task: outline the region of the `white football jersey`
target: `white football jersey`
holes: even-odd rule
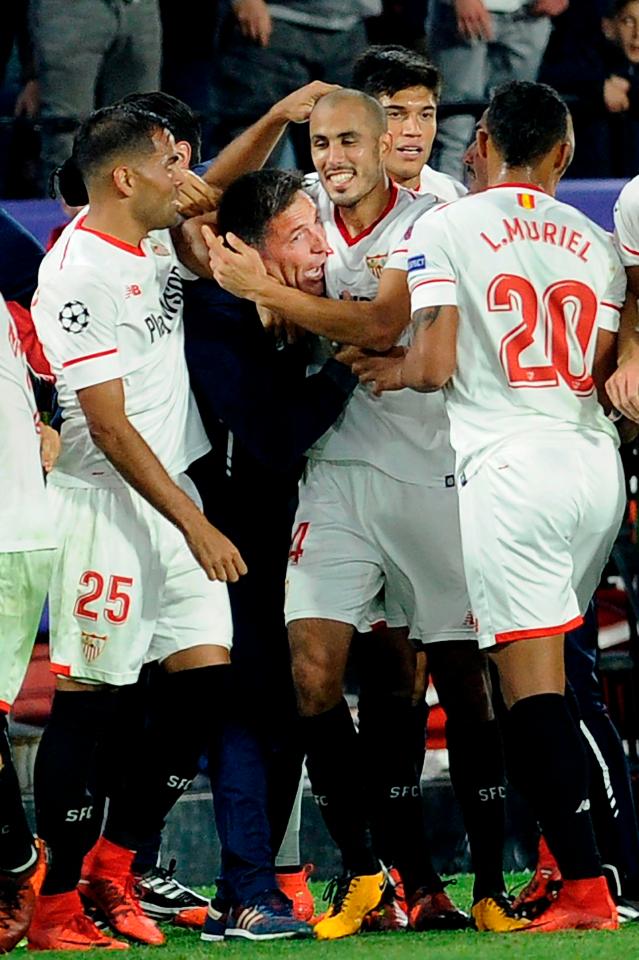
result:
[[[449,442],[449,431],[443,396],[417,394],[409,389],[376,397],[369,386],[359,384],[340,417],[307,454],[312,460],[355,461],[371,464],[394,478],[407,482],[441,485],[454,473],[454,458]],[[339,300],[347,290],[354,300],[372,300],[376,296],[381,275],[389,256],[412,221],[436,202],[432,197],[417,198],[415,194],[393,184],[390,201],[378,220],[357,237],[351,237],[342,221],[341,215],[318,180],[309,180],[306,188],[317,204],[331,250],[325,269],[326,292],[329,297]]]
[[[0,392],[2,399],[0,406],[0,441],[2,448],[0,463],[0,553],[46,549],[53,547],[55,543],[46,496],[40,456],[40,420],[25,357],[14,320],[0,294]]]
[[[443,201],[450,202],[468,194],[467,188],[459,181],[447,174],[436,171],[427,164],[425,164],[421,171],[420,178],[419,194],[431,194]]]
[[[639,175],[624,186],[616,203],[614,210],[615,240],[622,262],[626,266],[639,266]]]
[[[524,431],[589,430],[603,431],[616,440],[616,431],[599,404],[591,375],[598,328],[616,332],[625,293],[625,275],[611,237],[576,209],[529,185],[503,184],[458,203],[443,206],[417,221],[408,244],[408,263],[412,313],[433,305],[457,305],[459,312],[456,371],[445,390],[458,469],[467,471],[471,460],[476,468],[482,452]]]
[[[153,232],[136,247],[86,228],[82,212],[66,229],[41,264],[38,289],[32,302],[32,313],[37,332],[54,373],[63,417],[61,456],[49,482],[65,486],[114,486],[125,482],[92,441],[77,395],[79,389],[121,377],[124,387],[126,416],[173,477],[210,449],[191,391],[184,354],[182,276],[191,276],[178,262],[168,230]]]

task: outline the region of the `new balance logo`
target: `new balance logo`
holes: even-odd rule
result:
[[[590,801],[587,797],[586,799],[582,800],[578,807],[576,811],[576,814],[590,811]]]
[[[131,284],[126,287],[125,296],[125,300],[133,296],[140,296],[142,293],[141,288],[136,284]]]

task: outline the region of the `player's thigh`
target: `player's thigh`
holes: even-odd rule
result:
[[[564,632],[581,622],[580,610],[573,587],[573,561],[571,545],[580,522],[580,511],[573,482],[578,465],[571,433],[548,439],[528,437],[524,440],[504,445],[488,457],[460,488],[459,496],[463,560],[471,604],[481,647],[523,638]]]
[[[268,46],[263,47],[243,35],[234,16],[230,13],[222,28],[220,40],[221,48],[215,71],[217,95],[217,113],[223,119],[225,128],[240,130],[257,120],[275,103],[311,79],[303,54],[309,34],[301,27],[275,18]]]
[[[96,82],[104,56],[115,39],[117,28],[117,17],[111,4],[100,0],[73,0],[63,3],[58,0],[33,0],[30,12],[32,33],[38,65],[38,80],[44,116],[58,115],[62,116],[83,117],[93,109]]]
[[[158,561],[153,522],[155,511],[128,486],[102,489],[70,489],[48,486],[48,496],[61,540],[53,568],[50,591],[50,627],[52,668],[58,674],[76,679],[122,685],[136,681],[152,638],[163,588],[163,574]]]
[[[153,637],[145,657],[146,661],[162,660],[191,649],[201,662],[221,663],[227,657],[219,655],[231,649],[233,633],[232,618],[227,586],[222,582],[209,580],[189,549],[183,536],[168,520],[157,515],[157,540],[160,566],[163,572],[163,586]],[[196,503],[201,504],[198,492],[189,477],[182,475],[178,478],[179,485]],[[210,657],[205,651],[210,648]]]
[[[157,90],[160,84],[161,52],[162,42],[160,17],[157,0],[137,0],[137,2],[120,4],[119,12],[120,20],[117,39],[105,58],[100,77],[98,100],[100,104],[108,105],[131,93],[141,93]]]
[[[383,584],[382,558],[362,523],[362,514],[366,512],[369,494],[366,474],[370,469],[359,465],[345,466],[319,462],[309,467],[307,476],[300,486],[300,499],[293,530],[287,575],[285,614],[287,624],[300,619],[327,619],[347,624],[357,629],[368,627],[369,611]]]
[[[493,16],[495,28],[495,37],[488,49],[488,84],[491,91],[502,83],[514,80],[535,81],[548,41],[551,30],[550,18],[514,14],[498,14]]]
[[[573,570],[573,584],[578,600],[580,611],[584,613],[599,583],[604,567],[608,560],[622,521],[626,504],[626,493],[624,473],[619,454],[613,443],[603,435],[584,436],[581,446],[581,469],[574,479],[581,495],[581,519],[572,542]]]
[[[0,711],[8,711],[18,694],[28,667],[48,588],[55,551],[49,549],[35,551],[0,553]]]
[[[384,601],[389,626],[409,625],[411,639],[424,644],[474,639],[473,623],[463,566],[459,526],[458,498],[454,487],[434,487],[403,483],[380,473],[377,479],[375,495],[376,510],[371,523],[383,554],[386,575]]]

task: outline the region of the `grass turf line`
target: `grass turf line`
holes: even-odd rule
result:
[[[294,941],[202,943],[197,932],[183,930],[163,925],[168,940],[164,947],[132,946],[125,956],[135,960],[150,959],[156,952],[158,960],[213,960],[218,957],[228,960],[252,960],[256,957],[319,960],[440,960],[568,960],[618,960],[622,957],[639,957],[639,923],[624,924],[618,932],[592,931],[546,934],[480,934],[473,931],[433,933],[403,932],[359,935],[332,942]],[[472,876],[458,876],[456,885],[448,888],[450,895],[461,908],[469,909],[472,887]],[[50,951],[42,953],[46,960],[70,960],[74,956],[96,956],[98,951],[84,952]],[[312,887],[318,912],[325,907],[321,899],[324,884],[313,882]],[[507,878],[511,886],[525,882],[530,875],[518,874]],[[26,951],[19,947],[14,953],[15,960],[26,959]]]

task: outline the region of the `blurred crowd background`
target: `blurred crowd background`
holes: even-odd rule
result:
[[[429,55],[443,74],[439,135],[431,165],[461,178],[463,152],[491,90],[503,79],[541,79],[555,86],[571,105],[577,134],[577,149],[571,177],[631,177],[639,170],[639,0],[297,0],[68,0],[11,0],[3,6],[4,23],[0,35],[0,196],[10,199],[46,196],[50,171],[67,157],[76,123],[96,107],[108,104],[129,93],[161,89],[184,100],[200,115],[204,125],[204,157],[214,156],[230,139],[293,89],[315,78],[349,86],[353,61],[369,43],[399,43]],[[309,168],[305,131],[294,131],[272,164]]]

